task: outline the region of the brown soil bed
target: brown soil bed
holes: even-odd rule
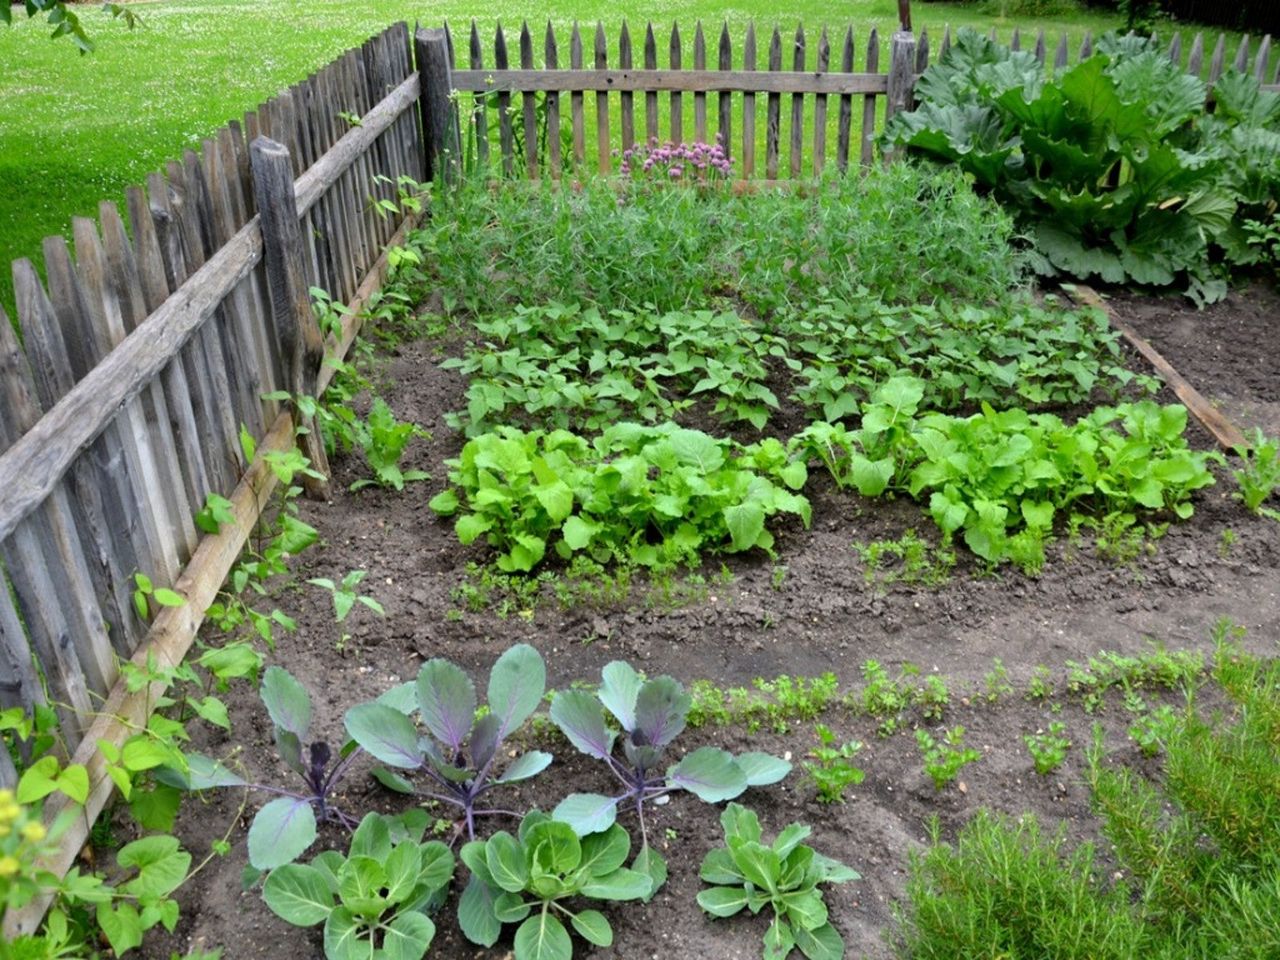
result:
[[[935,541],[931,520],[912,502],[865,502],[812,480],[813,530],[783,529],[776,561],[754,556],[714,560],[692,602],[677,607],[648,603],[638,591],[627,605],[559,607],[552,598],[527,611],[468,610],[454,597],[468,562],[485,560],[483,548],[462,548],[425,504],[443,484],[442,460],[456,454],[462,443],[442,422],[461,394],[461,379],[437,368],[438,347],[409,343],[386,361],[384,393],[398,415],[432,430],[433,439],[412,446],[407,464],[435,477],[399,493],[348,490],[363,464],[337,459],[331,503],[303,503],[302,517],[320,530],[324,543],[295,561],[296,580],[274,600],[299,622],[298,632],[282,637],[275,658],[313,691],[317,734],[337,739],[345,709],[415,675],[424,659],[446,655],[482,679],[494,659],[513,642],[531,642],[547,659],[550,686],[597,679],[601,665],[618,658],[686,682],[705,677],[722,687],[749,686],[755,677],[838,675],[843,690],[858,687],[860,664],[873,657],[895,673],[904,662],[946,676],[954,697],[944,725],[963,724],[984,758],[962,772],[963,785],[937,793],[925,776],[911,730],[880,739],[873,721],[836,707],[824,719],[838,735],[866,743],[857,760],[867,778],[844,805],[821,806],[798,768],[782,785],[746,793],[770,834],[796,818],[814,825],[813,846],[850,863],[865,879],[828,892],[832,917],[854,956],[888,957],[893,902],[903,893],[909,853],[920,846],[935,814],[948,837],[982,805],[1012,814],[1032,811],[1081,840],[1097,837],[1081,775],[1091,723],[1102,720],[1118,760],[1159,773],[1124,737],[1130,719],[1115,696],[1100,715],[1086,715],[1075,699],[1059,697],[1073,746],[1066,766],[1049,777],[1037,776],[1021,739],[1059,717],[1021,696],[1037,664],[1050,666],[1061,690],[1065,664],[1104,650],[1133,655],[1152,644],[1207,650],[1214,621],[1225,616],[1247,627],[1246,648],[1273,654],[1280,636],[1280,524],[1254,519],[1230,498],[1227,479],[1197,495],[1196,513],[1128,564],[1099,558],[1090,541],[1052,544],[1044,573],[1034,579],[1008,569],[987,576],[962,553],[952,579],[940,588],[868,583],[855,543],[896,538],[909,528]],[[670,882],[650,905],[626,904],[607,911],[617,933],[615,946],[590,955],[637,960],[672,957],[758,957],[765,918],[710,921],[695,906],[698,863],[719,837],[718,810],[681,794],[651,814],[653,836],[669,836]],[[1274,403],[1278,344],[1255,327],[1278,304],[1274,291],[1236,295],[1204,315],[1170,301],[1118,297],[1113,305],[1199,387],[1226,383],[1241,402]],[[225,957],[322,958],[318,932],[302,932],[273,917],[256,892],[241,892],[247,816],[233,834],[234,848],[180,893],[183,919],[174,937],[151,936],[142,955],[156,959],[197,947],[224,947]],[[247,768],[268,782],[286,782],[260,703],[244,689],[231,697],[234,738],[202,733],[201,749],[220,755],[239,745]],[[502,804],[550,808],[567,792],[607,790],[605,772],[553,739],[554,767]],[[802,756],[815,743],[810,723],[794,723],[787,734],[710,727],[685,734],[682,749],[707,743]],[[177,833],[199,859],[235,813],[241,799],[230,791],[184,805]],[[353,568],[369,571],[361,588],[385,604],[385,620],[360,607],[339,627],[327,595],[305,584],[306,577],[340,578]],[[510,934],[489,954],[460,938],[449,902],[430,957],[509,956]],[[362,768],[349,778],[348,812],[401,809],[403,801],[374,784]],[[995,658],[1002,660],[1018,693],[989,702],[981,694]],[[1215,346],[1247,327],[1249,351]],[[340,834],[325,830],[318,846],[344,844]],[[1161,340],[1160,324],[1187,335]],[[1143,692],[1153,703],[1168,694]]]

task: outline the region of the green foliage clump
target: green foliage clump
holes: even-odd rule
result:
[[[803,464],[789,463],[782,445],[774,439],[746,448],[668,423],[657,428],[623,422],[608,429],[593,442],[563,430],[546,433],[505,427],[467,441],[458,460],[449,460],[451,487],[432,499],[429,506],[442,517],[458,514],[454,530],[464,545],[484,536],[501,552],[497,565],[505,571],[529,571],[542,561],[550,547],[564,560],[583,550],[599,563],[616,560],[656,569],[696,560],[704,550],[746,551],[756,547],[772,554],[774,539],[765,521],[779,513],[792,514],[809,524],[810,503],[797,493],[807,477]]]
[[[1260,429],[1255,429],[1248,446],[1236,448],[1235,452],[1242,462],[1241,468],[1231,472],[1238,488],[1232,496],[1240,501],[1253,513],[1280,520],[1280,511],[1263,506],[1280,484],[1280,439],[1266,437]]]
[[[803,842],[812,830],[799,822],[788,825],[771,844],[765,844],[757,815],[751,810],[732,802],[721,816],[726,846],[713,849],[705,856],[700,869],[701,879],[713,885],[697,895],[698,905],[714,918],[732,918],[746,908],[754,915],[770,906],[774,918],[764,936],[764,960],[785,960],[797,947],[808,960],[838,960],[844,956],[844,941],[829,919],[821,885],[862,879],[854,870],[817,852]]]
[[[980,759],[982,755],[980,751],[964,745],[964,726],[956,726],[949,730],[944,730],[940,739],[934,737],[923,728],[916,731],[917,744],[923,757],[925,772],[933,782],[936,789],[940,791],[955,780],[963,767]]]
[[[889,141],[943,162],[957,165],[1014,212],[1029,230],[1042,257],[1040,272],[1161,286],[1186,278],[1189,294],[1202,303],[1222,298],[1227,289],[1210,257],[1214,250],[1232,264],[1256,261],[1237,214],[1273,206],[1280,191],[1280,95],[1260,92],[1253,78],[1231,70],[1215,87],[1216,112],[1206,115],[1207,87],[1198,77],[1188,75],[1152,42],[1136,37],[1103,37],[1092,57],[1050,75],[1030,52],[1014,51],[965,28],[944,56],[924,74],[916,88],[922,104],[916,111],[896,115],[885,130]]]
[[[816,788],[818,802],[827,804],[844,802],[844,794],[847,787],[859,784],[864,780],[864,772],[850,761],[863,748],[860,742],[851,740],[841,744],[831,729],[823,724],[815,724],[815,733],[819,741],[818,745],[809,751],[810,760],[803,763],[805,771]]]

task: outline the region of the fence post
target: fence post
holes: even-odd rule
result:
[[[903,110],[911,110],[914,106],[915,64],[917,43],[913,33],[906,31],[897,31],[893,36],[891,42],[891,55],[886,104],[886,119]]]
[[[419,28],[415,35],[415,50],[420,82],[420,118],[422,127],[425,159],[424,182],[431,182],[438,178],[450,183],[456,182],[461,154],[459,120],[451,97],[452,81],[447,38],[444,30]]]
[[[314,397],[325,350],[323,338],[311,308],[303,261],[303,244],[296,202],[290,153],[284,145],[260,135],[252,142],[250,150],[254,189],[264,243],[264,254],[274,330],[279,344],[288,392],[295,396]],[[303,451],[321,478],[303,476],[303,484],[308,496],[318,499],[329,499],[329,469],[322,440],[314,424],[303,422],[306,430],[301,437]]]

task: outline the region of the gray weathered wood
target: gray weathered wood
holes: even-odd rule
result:
[[[923,28],[919,35],[915,64],[915,69],[916,73],[922,73],[928,68],[929,64],[930,43],[927,28]]]
[[[863,112],[861,126],[860,151],[860,161],[863,167],[870,166],[874,158],[874,145],[876,114],[876,98],[874,94],[867,94],[863,99]],[[866,64],[866,73],[874,73],[878,70],[879,46],[878,31],[873,27],[869,35]]]
[[[1208,82],[1211,86],[1217,82],[1225,67],[1226,45],[1226,35],[1220,32],[1211,59]]]
[[[694,143],[706,143],[708,138],[707,110],[706,91],[694,92]],[[707,68],[706,43],[700,19],[695,25],[694,48],[694,72],[705,72]]]
[[[584,97],[582,85],[576,83],[564,89],[570,90],[570,104],[574,166],[580,172],[585,164],[585,136]],[[583,65],[583,48],[579,26],[575,20],[571,33],[570,56],[570,77],[581,77]],[[459,79],[455,76],[455,84],[459,83]]]
[[[620,95],[621,146],[624,152],[631,150],[635,143],[634,103],[634,92],[624,90]],[[624,19],[621,29],[619,41],[619,65],[621,69],[626,70],[633,68],[633,56],[632,45],[628,27]]]
[[[814,106],[814,133],[813,172],[815,176],[822,176],[826,158],[827,112],[827,96],[823,94],[816,94]],[[823,27],[820,36],[817,54],[817,72],[826,73],[829,67],[830,55],[830,45],[827,30]]]
[[[561,180],[563,166],[560,135],[561,128],[560,109],[560,93],[553,91],[546,92],[546,124],[548,157],[552,180]],[[545,33],[544,46],[545,65],[547,69],[556,69],[558,65],[558,50],[553,28],[550,20],[548,20]]]
[[[888,86],[887,75],[871,73],[847,74],[783,71],[780,65],[777,71],[752,73],[744,70],[727,71],[634,70],[608,69],[585,72],[577,68],[566,70],[509,70],[504,72],[460,71],[453,75],[454,89],[464,92],[503,90],[512,93],[534,90],[621,92],[670,91],[672,99],[673,136],[677,98],[683,93],[739,92],[799,94],[885,94]]]
[[[773,180],[778,179],[780,146],[780,118],[781,102],[780,93],[774,90],[769,90],[766,108],[766,179]],[[776,25],[771,36],[768,58],[768,71],[775,73],[782,69],[781,35],[779,29]]]
[[[536,93],[529,91],[522,93],[522,127],[525,152],[525,165],[527,177],[531,180],[536,180],[539,174],[538,163],[538,133],[536,103]],[[522,24],[519,40],[520,63],[522,70],[533,70],[534,64],[532,37],[526,20]]]
[[[1040,28],[1037,33],[1037,37],[1034,52],[1034,54],[1038,62],[1043,65],[1046,61],[1047,49],[1044,29]]]
[[[261,137],[251,144],[251,161],[263,240],[263,256],[266,264],[274,327],[284,355],[290,358],[289,390],[296,396],[315,396],[320,367],[324,357],[324,341],[311,310],[302,260],[302,242],[299,232],[299,220],[288,150],[281,144]],[[310,429],[303,436],[304,450],[316,470],[327,475],[327,465],[317,429]],[[319,499],[328,499],[328,479],[309,478],[308,493]]]
[[[846,94],[840,96],[838,113],[836,158],[837,168],[842,174],[847,171],[850,157],[852,121],[852,96]],[[840,71],[847,74],[853,72],[854,58],[854,36],[852,26],[847,26],[841,50]]]
[[[795,92],[791,97],[790,138],[789,161],[791,178],[796,179],[801,175],[802,168],[804,121],[804,94]],[[806,66],[806,40],[802,25],[798,25],[793,39],[793,70],[798,73],[803,73]]]
[[[611,144],[609,107],[607,90],[597,90],[596,97],[597,165],[600,173],[607,175],[611,169]],[[594,51],[594,62],[596,71],[607,70],[608,63],[607,42],[602,21],[598,21],[595,34]]]
[[[1197,32],[1193,40],[1187,64],[1187,72],[1198,77],[1201,73],[1204,53],[1204,40],[1202,32]]]
[[[511,90],[502,71],[508,71],[510,64],[505,38],[501,25],[496,26],[495,41],[495,73],[488,87],[497,91],[499,123],[499,141],[503,175],[507,177],[513,176],[514,168],[514,139],[511,115]],[[453,77],[453,83],[456,88],[463,89],[457,77]]]
[[[670,91],[669,101],[670,127],[670,140],[676,143],[683,142],[683,108],[681,91],[684,87],[665,87]],[[669,74],[679,82],[682,63],[682,43],[677,23],[673,23],[669,45]],[[652,89],[665,89],[659,85],[654,84]]]
[[[1232,65],[1236,71],[1244,72],[1248,69],[1250,44],[1251,37],[1246,33],[1241,39]]]
[[[743,93],[743,127],[741,157],[743,178],[750,179],[754,176],[756,157],[756,95],[752,90]],[[756,38],[754,22],[748,24],[743,50],[743,72],[754,73],[756,69]]]
[[[1253,74],[1256,81],[1261,85],[1266,81],[1267,68],[1269,64],[1272,41],[1271,34],[1266,34],[1261,42],[1255,57]]]
[[[939,58],[948,52],[952,44],[951,28],[948,23],[944,28],[944,32],[939,51]]]
[[[474,93],[472,101],[471,135],[475,138],[476,162],[481,170],[488,171],[489,147],[487,108],[487,91]],[[473,72],[483,72],[483,49],[476,20],[472,19],[469,42],[469,66]]]
[[[894,35],[891,42],[891,52],[890,67],[887,82],[886,120],[901,111],[913,109],[914,103],[914,83],[915,37],[909,33],[899,32]],[[1038,46],[1042,47],[1042,41]]]
[[[1181,62],[1182,42],[1181,31],[1175,31],[1167,50],[1167,55],[1171,63],[1179,66]]]
[[[461,154],[460,137],[456,113],[451,96],[453,86],[448,59],[448,50],[443,31],[419,29],[415,38],[415,47],[419,65],[422,136],[426,158],[423,182],[431,182],[438,177],[447,182],[456,181]]]
[[[1009,43],[1010,49],[1016,52],[1021,50],[1021,35],[1019,27],[1015,26]]]
[[[658,103],[658,95],[656,90],[645,90],[645,132],[647,145],[651,145],[659,138]],[[646,26],[643,55],[644,70],[657,70],[657,45],[652,23],[648,22]],[[547,69],[555,69],[549,61]]]
[[[1093,47],[1093,43],[1091,31],[1086,30],[1080,48],[1078,59],[1082,61],[1089,58],[1092,54]]]
[[[1069,51],[1068,38],[1065,31],[1060,35],[1060,39],[1055,52],[1054,63],[1055,70],[1062,70],[1068,65],[1069,57]]]
[[[732,143],[732,94],[726,90],[718,94],[717,127],[718,140],[726,157],[732,157],[734,150]],[[733,68],[732,45],[727,22],[723,22],[718,44],[718,67],[721,72],[730,72]]]

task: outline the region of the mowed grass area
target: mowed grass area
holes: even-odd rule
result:
[[[428,4],[391,0],[370,0],[357,4],[332,0],[206,0],[137,4],[143,25],[132,32],[88,5],[80,14],[99,47],[93,55],[79,56],[69,42],[50,42],[44,21],[27,21],[16,8],[14,27],[0,30],[0,265],[0,304],[12,310],[10,260],[25,256],[38,260],[44,236],[69,232],[72,216],[95,216],[100,199],[121,200],[123,190],[217,128],[395,20],[437,25],[447,20],[458,33],[474,17],[485,31],[487,50],[495,22],[517,29],[525,16],[537,21],[539,44],[546,19],[565,27],[560,49],[567,54],[567,28],[572,21],[604,21],[612,45],[624,15],[632,25],[681,23],[686,39],[685,63],[691,63],[692,27],[699,18],[714,26],[727,19],[738,48],[747,20],[768,28],[778,21],[778,6],[761,0],[742,0],[729,7],[691,0],[621,5],[604,0],[531,6],[481,4],[442,0]],[[1016,25],[1026,32],[1043,26],[1053,38],[1067,30],[1075,47],[1086,29],[1097,33],[1119,25],[1119,19],[1090,13],[1032,22],[977,13],[972,6],[944,3],[915,4],[916,29],[928,27],[936,45],[944,24],[997,28],[1006,39]],[[792,32],[799,21],[815,34],[825,24],[838,36],[849,23],[857,30],[860,69],[868,30],[875,25],[886,39],[896,25],[896,0],[851,0],[838,10],[816,0],[800,0],[789,8],[782,28]],[[666,33],[659,44],[665,62]]]

